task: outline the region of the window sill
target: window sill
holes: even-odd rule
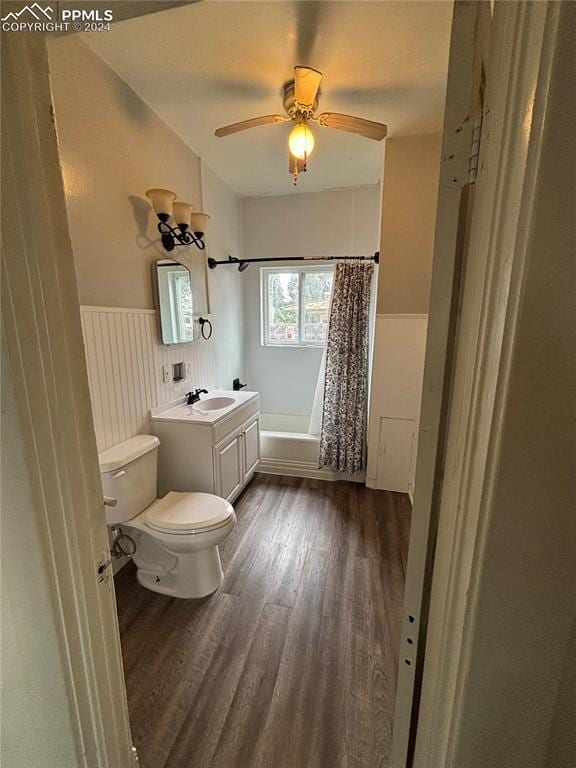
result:
[[[281,349],[317,349],[321,350],[325,348],[325,344],[304,343],[284,344],[280,343],[276,344],[272,343],[261,342],[260,346],[264,348]]]

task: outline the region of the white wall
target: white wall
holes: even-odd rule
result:
[[[424,361],[427,319],[434,241],[442,133],[387,139],[384,168],[377,315],[374,343],[369,420],[367,485],[375,488],[414,493],[415,465]]]
[[[408,493],[413,497],[417,443],[427,328],[427,315],[384,315],[378,314],[376,319],[369,421],[367,483],[369,487]]]
[[[357,189],[347,189],[272,197],[245,198],[243,202],[244,257],[263,259],[263,267],[269,257],[371,255],[378,249],[379,233],[379,187],[364,187]],[[241,276],[244,286],[246,355],[248,381],[250,388],[260,391],[263,413],[310,415],[322,353],[321,348],[300,348],[282,349],[261,346],[260,319],[260,269],[254,263]],[[283,266],[299,263],[287,261]]]
[[[54,614],[53,596],[49,588],[49,566],[46,562],[32,501],[30,480],[24,460],[21,434],[10,373],[2,348],[1,525],[1,577],[2,589],[1,612],[1,729],[0,765],[12,768],[29,768],[42,765],[75,768],[81,764],[77,758],[72,726],[71,708],[67,695]]]
[[[139,433],[147,433],[149,429],[148,416],[150,409],[181,396],[192,387],[217,385],[214,349],[215,341],[198,340],[191,343],[166,346],[159,342],[158,317],[156,311],[113,308],[81,307],[81,314],[95,430],[99,452]],[[194,373],[191,378],[178,383],[163,383],[162,366],[179,362],[191,362]]]
[[[208,280],[213,327],[213,339],[217,384],[225,389],[231,389],[233,379],[239,377],[242,381],[246,375],[244,331],[244,317],[242,283],[243,277],[236,269],[225,267],[214,270],[208,270]],[[227,259],[229,254],[239,256],[243,254],[243,237],[242,206],[241,201],[209,167],[203,164],[202,183],[205,209],[210,212],[214,226],[210,228],[208,240],[208,254],[218,260]]]

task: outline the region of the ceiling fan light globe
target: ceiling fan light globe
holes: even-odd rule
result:
[[[292,130],[289,137],[289,148],[292,155],[300,160],[310,156],[314,148],[315,142],[314,136],[306,122],[303,121],[296,124]]]

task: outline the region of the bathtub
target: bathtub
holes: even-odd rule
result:
[[[283,414],[272,414],[260,413],[260,440],[261,458],[258,471],[263,473],[329,480],[349,480],[364,483],[365,475],[350,476],[323,468],[318,468],[320,445],[320,436],[307,433],[309,417]]]

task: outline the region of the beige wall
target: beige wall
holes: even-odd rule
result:
[[[378,314],[414,314],[427,313],[430,287],[442,134],[432,134],[388,139],[386,144],[383,195],[381,242],[381,256],[377,310]]]
[[[49,58],[69,221],[81,304],[141,308],[154,308],[150,263],[166,256],[159,243],[155,217],[144,195],[145,190],[151,187],[167,187],[174,190],[180,198],[201,207],[201,189],[200,160],[182,140],[81,40],[69,37],[49,41]]]
[[[199,158],[86,44],[75,38],[50,40],[49,57],[68,215],[81,305],[141,309],[154,309],[151,263],[167,256],[159,242],[156,219],[144,193],[148,187],[163,186],[173,189],[181,199],[190,201],[199,208],[204,205],[211,218],[206,251],[218,260],[242,253],[242,201]],[[194,363],[192,379],[185,382],[187,388],[212,384],[230,388],[233,378],[245,376],[241,279],[236,270],[222,268],[208,274],[214,335],[210,343],[200,340],[187,345],[178,345],[180,358]],[[190,266],[199,278],[194,284],[203,286],[195,305],[197,311],[205,312],[205,253],[193,248],[178,248],[173,254]],[[208,346],[215,359],[215,381],[199,378],[204,368],[198,365],[198,354]],[[153,376],[162,375],[157,365]]]

